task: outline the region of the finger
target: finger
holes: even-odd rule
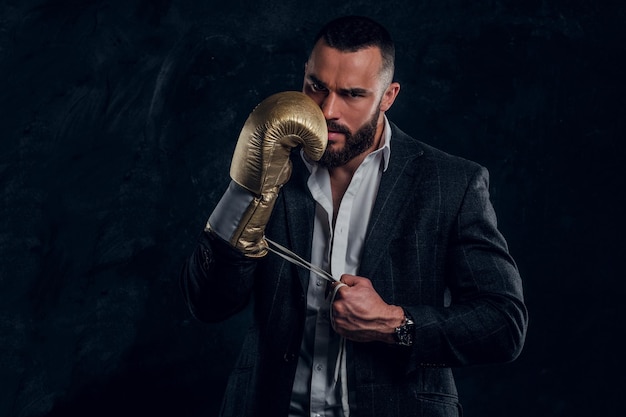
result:
[[[347,274],[343,274],[341,277],[340,281],[352,287],[353,286],[365,283],[365,282],[369,281],[367,278],[359,276]]]
[[[350,284],[353,283],[357,277],[355,275],[347,274],[342,274],[340,278],[340,282],[342,282],[348,285],[352,285]]]
[[[339,289],[343,287],[347,287],[348,286],[344,283],[338,281],[332,283],[327,286],[327,291],[326,296],[327,300],[329,297],[331,305],[334,301],[336,296],[337,296]]]
[[[333,283],[333,288],[332,295],[330,299],[330,319],[332,328],[336,331],[337,331],[335,320],[334,307],[333,305],[336,297],[339,291],[342,287],[347,287],[347,285],[341,282],[335,282],[337,283]]]
[[[345,284],[339,281],[335,281],[331,282],[327,282],[326,284],[325,291],[325,298],[328,300],[332,293],[334,299],[334,296],[338,290],[339,283],[340,284],[345,285]]]

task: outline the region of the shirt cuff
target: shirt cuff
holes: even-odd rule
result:
[[[210,228],[216,235],[225,240],[229,241],[238,227],[245,212],[255,197],[252,193],[231,180],[230,184],[210,216],[207,225],[207,229]]]

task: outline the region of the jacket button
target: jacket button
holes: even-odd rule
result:
[[[296,356],[294,353],[290,353],[288,352],[284,354],[284,358],[285,362],[289,362],[295,360]]]

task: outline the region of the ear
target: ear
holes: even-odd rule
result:
[[[392,82],[387,88],[383,94],[381,99],[380,110],[383,112],[387,111],[391,107],[400,91],[400,84],[396,82]]]

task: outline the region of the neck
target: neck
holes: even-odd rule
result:
[[[331,188],[333,203],[333,229],[341,201],[350,183],[355,172],[366,157],[372,152],[380,147],[382,143],[382,136],[384,125],[382,113],[377,126],[374,142],[371,147],[366,150],[362,153],[341,166],[328,169],[330,178]]]

